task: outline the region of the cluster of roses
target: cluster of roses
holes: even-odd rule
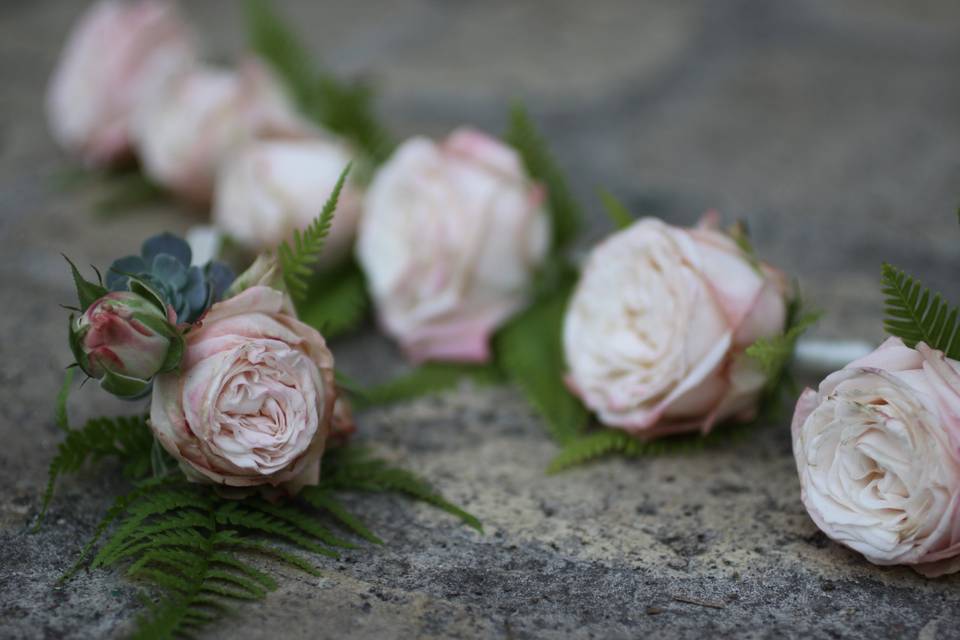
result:
[[[115,261],[108,280],[113,292],[74,273],[80,295],[80,315],[71,319],[70,343],[78,366],[91,377],[101,379],[103,388],[123,398],[140,398],[152,392],[149,424],[158,442],[177,461],[189,480],[231,487],[271,486],[290,494],[319,481],[320,460],[330,439],[344,440],[354,429],[348,403],[338,397],[334,377],[334,359],[319,331],[298,320],[289,296],[283,290],[275,261],[264,256],[236,279],[216,263],[182,269],[192,260],[188,244],[172,235],[163,234],[144,242],[143,254]],[[136,273],[121,273],[119,265],[148,268]],[[194,286],[186,284],[183,273],[196,274]],[[220,279],[204,278],[204,274],[221,273]]]
[[[311,221],[352,153],[348,146],[303,121],[262,66],[252,61],[234,74],[197,67],[190,40],[169,5],[153,0],[101,3],[86,17],[70,41],[51,90],[50,110],[58,138],[92,162],[111,161],[134,144],[149,175],[194,200],[213,197],[215,222],[233,236],[254,247],[272,246]],[[680,229],[651,218],[639,220],[596,246],[587,258],[564,317],[563,342],[568,384],[602,423],[644,438],[711,429],[723,420],[752,418],[770,373],[746,351],[752,344],[784,334],[791,295],[784,274],[752,257],[708,215],[698,228]],[[462,128],[440,143],[417,137],[402,144],[376,173],[365,193],[356,183],[343,192],[334,227],[334,254],[349,251],[352,237],[382,326],[414,361],[489,361],[492,334],[530,301],[532,280],[548,259],[551,229],[544,188],[532,180],[515,150],[485,134]],[[296,320],[284,294],[261,283],[243,290],[235,285],[186,332],[183,363],[158,346],[175,328],[168,301],[153,309],[123,293],[108,294],[76,321],[78,360],[88,373],[155,381],[150,423],[163,447],[182,461],[191,476],[229,485],[316,483],[317,466],[334,414],[333,360],[318,332]],[[794,444],[805,504],[821,530],[879,563],[907,563],[931,575],[960,570],[960,487],[960,377],[956,363],[921,345],[914,350],[894,340],[803,394],[793,422]],[[109,64],[92,63],[109,40]],[[144,330],[166,321],[165,331]],[[147,247],[142,261],[157,259]]]

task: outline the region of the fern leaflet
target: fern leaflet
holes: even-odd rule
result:
[[[960,358],[960,332],[957,321],[958,309],[945,302],[939,293],[935,293],[901,270],[888,264],[884,263],[882,267],[881,286],[885,298],[885,310],[884,329],[892,336],[900,337],[911,348],[921,341],[930,347],[942,351],[948,357],[955,359]]]
[[[74,376],[74,367],[66,369],[62,385],[56,397],[55,414],[55,423],[63,432],[69,432],[70,430],[68,411],[67,405]]]
[[[495,384],[503,380],[503,376],[494,364],[480,365],[449,363],[426,363],[401,376],[380,385],[357,392],[355,403],[359,408],[393,403],[454,388],[464,380],[470,380],[477,384]]]
[[[579,206],[570,191],[565,178],[553,159],[545,141],[539,133],[522,105],[518,104],[511,110],[510,125],[505,138],[520,154],[528,171],[533,178],[543,183],[546,188],[552,222],[553,244],[554,249],[562,249],[575,239],[580,228],[582,215]]]
[[[624,229],[632,225],[636,218],[620,201],[607,191],[601,190],[600,196],[604,209],[608,217],[613,224],[615,229],[619,230]]]
[[[319,330],[327,340],[349,332],[356,328],[365,318],[369,305],[364,275],[355,262],[351,261],[339,268],[318,273],[310,282],[309,289],[303,300],[298,305],[298,315],[301,320]]]
[[[316,219],[303,231],[295,230],[292,245],[285,241],[279,246],[279,258],[285,284],[295,302],[303,302],[308,290],[308,278],[313,274],[313,268],[322,250],[326,237],[329,233],[340,194],[350,169],[349,163],[341,174],[330,196]]]
[[[562,322],[570,288],[566,286],[553,295],[534,304],[499,331],[495,338],[495,348],[498,362],[508,377],[524,394],[530,403],[545,420],[550,433],[562,444],[576,437],[587,425],[588,413],[582,404],[567,388],[563,379],[565,364],[562,345]]]

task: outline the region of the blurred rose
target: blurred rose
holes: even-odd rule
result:
[[[108,293],[88,307],[83,314],[71,320],[70,344],[78,365],[90,378],[101,379],[104,390],[122,397],[138,397],[150,389],[150,380],[161,371],[169,371],[179,364],[182,353],[182,339],[176,329],[176,315],[171,306],[164,311],[161,300],[150,300],[136,293],[125,291]]]
[[[214,199],[213,220],[221,229],[244,245],[255,250],[270,250],[292,237],[294,229],[303,230],[316,218],[333,190],[340,175],[352,158],[352,153],[346,145],[336,141],[317,138],[259,141],[246,146],[225,164],[218,177]],[[320,265],[330,265],[350,252],[361,210],[361,194],[349,181],[341,191],[332,227],[320,259]]]
[[[204,67],[171,78],[154,89],[134,114],[134,137],[146,173],[155,181],[196,202],[205,203],[211,199],[215,175],[224,159],[254,138],[308,135],[313,130],[294,109],[279,83],[261,62],[249,58],[236,71]]]
[[[319,481],[320,462],[330,430],[336,397],[333,373],[334,360],[320,333],[295,318],[288,298],[276,289],[257,285],[211,307],[200,327],[187,335],[187,347],[181,371],[156,378],[150,416],[151,427],[162,446],[177,459],[191,480],[237,487],[268,485],[282,488],[290,494]]]
[[[798,402],[792,424],[794,451],[800,478],[802,501],[818,527],[829,537],[857,551],[877,565],[908,564],[927,576],[936,576],[960,570],[960,462],[957,455],[960,438],[960,364],[921,344],[912,350],[893,337],[871,354],[826,377],[817,391],[806,389]]]
[[[544,191],[529,179],[516,152],[498,141],[474,130],[460,129],[439,144],[423,138],[413,138],[402,145],[376,175],[368,191],[358,239],[358,257],[368,279],[383,327],[398,340],[412,360],[484,361],[490,358],[489,339],[493,331],[527,302],[533,275],[546,256],[549,239],[549,220],[543,205]]]
[[[138,0],[132,3],[105,0],[96,4],[84,14],[70,35],[53,74],[48,92],[46,107],[52,133],[59,144],[79,156],[89,165],[106,165],[126,155],[130,149],[130,117],[134,107],[151,86],[190,64],[195,56],[192,40],[173,4],[164,0]]]
[[[786,311],[784,279],[780,273],[764,265],[754,265],[730,237],[710,228],[681,229],[648,217],[611,236],[592,251],[571,300],[565,319],[563,340],[571,387],[605,424],[644,437],[699,430],[705,433],[724,418],[748,419],[753,416],[765,379],[759,364],[743,351],[759,338],[775,336],[784,330]]]

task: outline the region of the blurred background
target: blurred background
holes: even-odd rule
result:
[[[344,78],[365,77],[377,91],[377,114],[399,139],[417,134],[442,135],[459,124],[471,124],[495,134],[503,133],[511,100],[523,100],[546,136],[591,219],[582,250],[611,230],[595,192],[605,187],[636,212],[690,225],[709,207],[747,223],[760,256],[797,276],[810,304],[826,312],[814,335],[882,339],[879,269],[885,259],[959,301],[960,224],[960,4],[954,0],[596,0],[405,0],[275,1],[322,65]],[[304,593],[341,622],[362,609],[367,632],[502,635],[549,626],[563,633],[635,628],[633,614],[650,625],[683,624],[694,635],[779,624],[795,634],[828,626],[835,634],[899,635],[918,632],[953,596],[905,571],[881,572],[819,537],[800,505],[786,428],[767,430],[746,460],[734,454],[715,455],[683,470],[671,458],[631,464],[613,461],[551,479],[541,473],[554,450],[523,402],[507,389],[417,403],[365,416],[363,433],[389,443],[391,454],[418,469],[489,524],[487,537],[474,538],[438,516],[373,500],[373,522],[391,544],[371,564],[335,563],[327,589],[299,581],[286,582],[269,609],[295,636],[314,637]],[[183,231],[204,218],[174,204],[149,204],[109,219],[91,213],[96,186],[64,189],[59,178],[73,164],[51,142],[42,109],[45,86],[69,29],[87,4],[74,0],[4,0],[0,5],[0,320],[0,482],[4,487],[0,515],[1,585],[17,592],[0,614],[16,618],[28,637],[97,636],[129,614],[134,594],[108,575],[89,577],[68,596],[49,589],[65,554],[84,538],[113,491],[109,477],[91,476],[66,484],[51,513],[56,527],[41,536],[25,536],[59,435],[50,419],[52,397],[66,363],[65,312],[56,305],[73,297],[60,251],[82,264],[105,265],[160,230]],[[230,61],[244,50],[245,31],[240,3],[229,0],[181,2],[215,59]],[[676,589],[741,597],[722,614],[694,606],[683,618],[643,617],[645,605]],[[339,347],[338,358],[352,373],[386,361],[385,372],[400,365],[392,345],[369,331]],[[104,395],[92,392],[77,401],[81,414],[112,410]],[[251,628],[236,622],[223,633],[279,629],[259,617]]]

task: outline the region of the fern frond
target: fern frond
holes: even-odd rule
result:
[[[290,525],[282,519],[266,513],[254,511],[245,507],[242,503],[232,503],[221,506],[217,511],[216,517],[219,524],[252,531],[282,539],[304,549],[317,554],[339,559],[339,554],[332,549],[317,544],[306,535],[302,534],[296,527]]]
[[[476,517],[451,503],[431,487],[429,483],[408,471],[391,467],[381,460],[370,458],[363,450],[347,447],[336,452],[327,468],[327,473],[320,483],[320,488],[374,492],[393,491],[403,493],[417,500],[422,501],[453,515],[469,526],[482,532],[482,525]]]
[[[328,545],[351,549],[356,548],[355,544],[337,537],[330,530],[323,526],[314,518],[293,506],[281,504],[273,504],[260,500],[246,500],[244,505],[252,509],[259,510],[298,528],[305,533],[318,539]]]
[[[333,517],[343,526],[361,537],[375,544],[382,545],[383,541],[371,531],[357,518],[348,511],[326,491],[318,487],[307,487],[301,491],[300,497],[307,501],[313,507],[327,511]]]
[[[954,359],[960,358],[960,332],[957,321],[958,308],[948,304],[939,293],[935,293],[901,270],[884,262],[882,267],[881,286],[885,299],[885,311],[884,328],[890,335],[899,337],[911,348],[921,341]]]
[[[495,384],[503,381],[503,375],[494,364],[481,365],[437,362],[424,364],[385,383],[358,392],[355,405],[362,407],[390,404],[455,388],[465,379],[481,385]]]
[[[570,191],[565,178],[553,159],[545,141],[539,133],[522,105],[516,104],[511,112],[509,128],[505,138],[520,154],[531,177],[543,183],[546,188],[552,223],[553,245],[554,249],[562,249],[575,239],[580,228],[582,215],[579,206]]]
[[[615,197],[609,192],[605,190],[600,190],[600,197],[605,211],[608,217],[613,224],[615,229],[619,230],[624,229],[630,226],[636,221],[636,217]]]
[[[317,329],[328,340],[349,332],[355,329],[363,322],[369,308],[369,302],[364,275],[357,264],[351,260],[340,268],[318,273],[310,282],[308,291],[297,307],[299,319]]]
[[[292,245],[286,241],[282,242],[278,250],[280,263],[285,284],[295,302],[304,300],[308,287],[308,278],[312,275],[314,267],[330,230],[340,193],[351,168],[349,163],[341,174],[332,192],[317,218],[303,231],[295,230]]]
[[[768,394],[773,393],[779,388],[785,373],[793,357],[797,342],[803,333],[819,319],[820,313],[807,313],[800,315],[799,308],[799,301],[795,301],[793,308],[788,314],[788,326],[783,334],[769,338],[761,338],[747,348],[745,352],[747,356],[755,359],[760,366],[766,379],[766,390]]]
[[[117,457],[125,462],[125,474],[131,477],[143,475],[148,470],[153,438],[146,424],[144,415],[135,417],[99,418],[88,420],[83,427],[69,431],[66,438],[58,447],[57,453],[49,465],[48,480],[35,530],[41,525],[54,492],[57,478],[64,474],[78,471],[88,461],[97,461],[107,457]]]
[[[508,323],[495,337],[496,360],[509,378],[524,394],[528,401],[544,419],[551,435],[562,443],[570,441],[586,427],[589,414],[582,404],[567,388],[562,377],[566,367],[563,354],[562,341],[563,316],[569,294],[569,288],[563,288],[552,296],[536,303]]]
[[[55,423],[62,431],[66,432],[70,431],[69,419],[67,406],[70,390],[74,376],[74,367],[66,369],[62,385],[56,397],[55,414]]]

